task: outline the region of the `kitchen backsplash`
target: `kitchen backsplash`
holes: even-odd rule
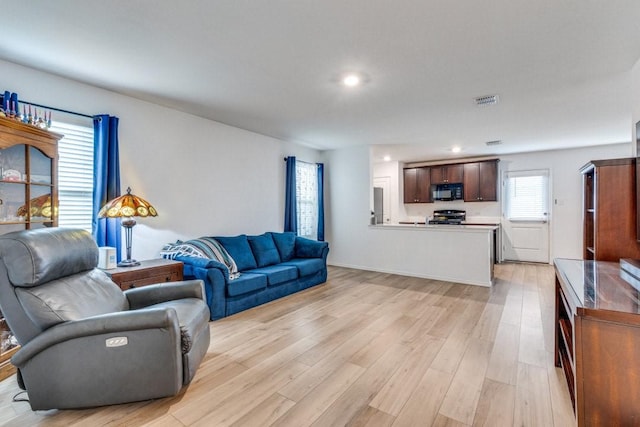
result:
[[[401,211],[397,221],[418,222],[424,222],[426,218],[432,216],[434,210],[451,209],[458,209],[466,211],[467,222],[488,223],[499,223],[501,216],[501,202],[478,202],[470,203],[451,201],[453,202],[440,202],[424,204],[404,204],[404,216]]]

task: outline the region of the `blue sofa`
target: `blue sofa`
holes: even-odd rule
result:
[[[184,262],[184,279],[196,278],[204,280],[211,321],[219,319],[316,285],[325,282],[327,278],[327,269],[326,262],[329,249],[328,244],[300,237],[288,232],[282,233],[268,232],[258,236],[241,235],[230,237],[214,237],[224,248],[233,259],[240,273],[239,277],[230,280],[229,270],[223,263],[210,259],[187,256],[178,256],[174,259]]]

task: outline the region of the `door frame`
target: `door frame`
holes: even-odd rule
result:
[[[383,224],[388,224],[392,222],[391,192],[391,176],[379,176],[373,178],[373,187],[379,187],[383,189]]]
[[[501,171],[501,212],[502,210],[501,219],[501,255],[502,260],[513,261],[518,262],[518,260],[507,260],[505,256],[507,251],[505,246],[509,241],[506,234],[506,224],[510,222],[507,216],[507,189],[508,191],[507,181],[509,173],[526,172],[545,172],[547,176],[547,209],[545,222],[546,226],[547,252],[546,250],[547,264],[553,264],[552,253],[552,227],[553,191],[552,172],[551,168],[543,168],[538,168],[515,170],[505,170]],[[535,223],[541,221],[521,221],[524,223]],[[523,262],[538,262],[536,261],[520,261]]]

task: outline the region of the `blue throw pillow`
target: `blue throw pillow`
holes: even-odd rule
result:
[[[295,233],[291,232],[276,233],[272,232],[271,235],[279,253],[281,261],[284,262],[291,260],[294,256],[295,250],[295,240],[296,236]]]
[[[225,249],[233,259],[237,265],[238,271],[242,271],[254,268],[257,268],[257,264],[251,249],[246,235],[238,235],[240,236],[226,237],[214,237]]]
[[[257,263],[258,267],[262,267],[275,264],[280,263],[280,256],[275,244],[270,234],[265,234],[257,236],[248,236],[248,240]]]

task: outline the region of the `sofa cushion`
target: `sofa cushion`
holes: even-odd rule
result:
[[[294,257],[296,235],[292,232],[286,232],[280,233],[270,232],[271,235],[279,253],[281,261],[288,261]]]
[[[268,285],[271,286],[277,285],[288,281],[298,279],[298,270],[296,266],[291,266],[279,264],[278,265],[274,265],[251,270],[248,271],[248,273],[262,274],[266,275],[267,279]]]
[[[258,236],[248,236],[248,240],[258,267],[262,267],[276,264],[281,262],[278,250],[270,234],[266,233]]]
[[[289,261],[279,264],[280,265],[294,266],[298,269],[300,277],[314,274],[320,271],[325,268],[325,261],[321,258],[294,258]]]
[[[265,289],[267,285],[266,275],[249,273],[243,272],[239,278],[230,281],[227,286],[227,292],[229,296],[235,296],[263,289]]]
[[[223,245],[226,250],[233,259],[234,260],[239,271],[242,271],[258,267],[256,261],[252,252],[246,235],[237,235],[239,236],[227,237],[215,237],[213,238]]]

